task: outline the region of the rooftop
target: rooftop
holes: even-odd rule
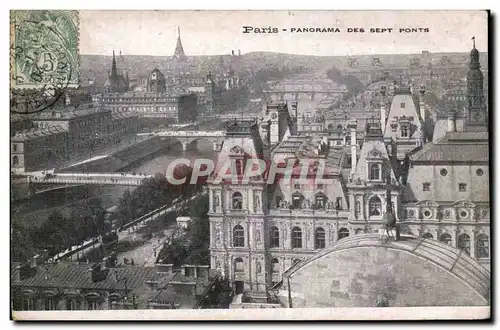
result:
[[[11,139],[11,141],[15,141],[19,142],[23,141],[32,140],[43,138],[57,134],[61,133],[65,133],[67,131],[63,127],[55,125],[56,126],[50,126],[42,128],[36,128],[19,132],[16,133]]]
[[[366,234],[346,237],[338,241],[334,244],[318,253],[309,259],[298,263],[285,272],[284,277],[289,277],[307,265],[331,253],[344,250],[365,247],[379,247],[404,251],[424,259],[431,263],[435,264],[444,270],[451,273],[478,292],[484,297],[488,299],[490,292],[490,272],[467,254],[459,250],[437,240],[402,236],[400,240],[386,242],[381,240],[379,233],[375,234]]]

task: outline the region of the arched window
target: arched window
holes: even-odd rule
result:
[[[349,230],[345,228],[341,228],[338,232],[338,237],[339,241],[341,239],[349,236]]]
[[[477,237],[476,242],[476,254],[477,258],[489,258],[489,240],[487,235],[482,234]]]
[[[238,257],[234,260],[235,272],[244,272],[244,266],[243,259]]]
[[[279,273],[279,262],[277,258],[273,258],[271,261],[271,265],[272,267],[271,266],[272,273]]]
[[[241,210],[243,207],[243,198],[241,193],[239,192],[235,192],[232,197],[232,208],[234,209]]]
[[[467,234],[463,234],[459,236],[458,241],[458,248],[470,255],[470,238]]]
[[[319,227],[315,229],[315,249],[321,249],[325,248],[326,240],[326,236],[325,231],[323,228]]]
[[[296,209],[300,209],[302,206],[302,201],[304,200],[304,196],[302,194],[298,193],[294,193],[292,196],[292,208]]]
[[[422,236],[422,238],[429,239],[433,239],[433,235],[430,233],[424,233]]]
[[[360,214],[361,212],[361,203],[358,201],[356,201],[355,206],[356,214]]]
[[[279,246],[279,230],[277,227],[273,226],[270,230],[270,248],[278,248]]]
[[[379,180],[381,179],[381,175],[380,164],[371,164],[369,168],[369,179],[372,180]]]
[[[381,200],[380,199],[378,196],[375,196],[371,198],[369,202],[369,215],[372,216],[380,216],[382,212]]]
[[[18,156],[13,156],[12,160],[12,164],[14,165],[18,165],[19,164],[19,160]]]
[[[404,137],[408,137],[409,135],[409,130],[407,125],[402,125],[401,128],[401,136]]]
[[[233,229],[233,247],[244,247],[244,240],[245,242],[244,235],[244,228],[240,225],[236,225]]]
[[[452,238],[450,234],[445,233],[440,236],[439,241],[444,243],[448,245],[451,245]]]
[[[300,228],[298,227],[294,227],[292,230],[292,248],[302,248],[302,232]]]
[[[327,197],[322,193],[320,192],[315,195],[315,204],[316,208],[320,209],[324,209],[326,205],[327,199]]]

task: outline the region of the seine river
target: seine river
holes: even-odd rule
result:
[[[88,186],[84,188],[80,187],[67,189],[62,189],[39,195],[24,203],[18,212],[13,211],[13,216],[20,218],[25,222],[31,225],[38,226],[46,220],[50,213],[55,210],[59,210],[64,214],[69,215],[73,206],[89,198],[96,197],[100,198],[105,208],[109,208],[118,204],[120,198],[127,189],[131,191],[136,187],[118,186]],[[127,170],[127,172],[145,173],[153,175],[157,173],[165,174],[168,166],[174,159],[181,158],[187,158],[193,161],[195,158],[203,158],[212,159],[216,156],[213,151],[213,143],[209,141],[202,140],[198,141],[196,150],[183,152],[180,143],[174,145],[163,154],[145,161],[140,165]]]

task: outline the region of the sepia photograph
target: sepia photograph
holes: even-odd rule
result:
[[[10,108],[10,307],[12,320],[275,319],[338,320],[452,318],[485,319],[491,318],[490,139],[488,48],[489,11],[447,11],[123,10],[10,10]]]

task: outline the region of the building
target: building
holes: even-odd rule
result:
[[[457,249],[432,239],[411,237],[402,235],[394,240],[383,241],[379,234],[364,234],[344,239],[326,248],[307,260],[295,265],[285,272],[281,285],[276,287],[277,294],[282,304],[289,308],[402,307],[449,306],[486,306],[490,304],[491,285],[490,272],[482,267],[478,262]]]
[[[213,295],[218,284],[219,279],[218,275],[206,266],[194,266],[186,265],[175,271],[171,265],[159,264],[154,267],[130,266],[116,266],[105,260],[101,263],[92,264],[63,262],[53,263],[41,263],[35,258],[31,263],[23,264],[13,263],[11,273],[12,277],[11,294],[13,311],[46,310],[110,310],[133,309],[184,309],[203,308],[214,302]]]
[[[192,93],[187,94],[177,90],[160,93],[146,92],[110,93],[102,96],[100,101],[104,109],[113,113],[120,112],[127,112],[136,115],[141,118],[153,118],[164,119],[171,123],[177,124],[180,123],[192,122],[196,119],[198,111],[197,98],[196,94]]]
[[[267,181],[268,172],[245,183],[227,178],[220,182],[209,180],[210,197],[211,267],[220,270],[239,294],[258,296],[279,282],[286,270],[302,260],[308,260],[319,251],[349,236],[377,232],[385,222],[398,223],[402,234],[444,242],[463,251],[487,269],[490,263],[489,238],[489,164],[488,134],[486,128],[467,118],[486,119],[486,107],[476,102],[469,103],[468,113],[463,122],[464,132],[459,132],[453,120],[449,122],[450,131],[436,143],[424,141],[431,140],[424,128],[425,120],[432,111],[405,86],[398,84],[394,89],[388,112],[385,102],[360,108],[361,119],[341,118],[340,127],[325,128],[322,118],[314,118],[306,125],[317,125],[317,130],[304,130],[301,120],[294,124],[286,104],[267,104],[258,122],[236,122],[227,128],[227,138],[220,148],[219,163],[231,161],[236,164],[234,177],[240,178],[242,174],[237,171],[254,158],[277,164],[296,163],[300,159],[309,158],[314,165],[325,160],[324,175],[333,181],[326,185],[316,182],[317,165],[308,168],[306,183],[296,181],[302,169],[296,167],[286,176],[289,180]],[[481,100],[480,76],[477,71],[470,76],[469,100]],[[471,54],[471,61],[478,61],[475,46]],[[472,64],[470,70],[478,70],[478,64]],[[379,115],[374,118],[366,117],[371,113]],[[293,133],[297,126],[302,129]]]
[[[21,173],[43,169],[56,168],[70,160],[85,157],[91,157],[98,148],[120,142],[123,137],[138,133],[137,118],[134,113],[118,112],[113,113],[109,110],[104,110],[92,103],[76,105],[69,104],[62,107],[56,107],[49,111],[43,111],[30,116],[30,120],[33,124],[32,128],[17,132],[11,139],[11,166],[13,171]]]
[[[114,93],[121,93],[126,92],[129,88],[129,83],[128,72],[124,75],[117,66],[117,64],[115,56],[115,52],[113,50],[113,55],[111,71],[108,76],[108,80],[106,81],[105,86],[109,92]]]
[[[155,68],[148,77],[147,82],[147,92],[154,93],[165,93],[166,91],[166,81],[165,77],[161,71],[159,69]]]

